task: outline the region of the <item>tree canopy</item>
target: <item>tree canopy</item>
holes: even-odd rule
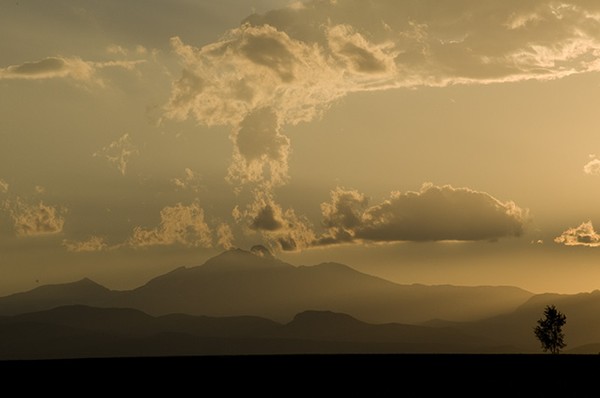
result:
[[[544,311],[543,317],[537,321],[538,324],[534,330],[535,335],[540,342],[544,352],[550,351],[553,354],[558,354],[562,348],[566,346],[564,333],[561,331],[566,322],[566,316],[559,311],[557,309],[554,305],[547,305]]]

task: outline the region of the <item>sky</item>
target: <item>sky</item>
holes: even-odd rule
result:
[[[112,289],[130,289],[179,266],[195,266],[226,249],[266,245],[281,259],[297,265],[335,261],[399,283],[518,286],[533,292],[572,293],[599,289],[600,273],[600,206],[600,126],[596,104],[600,103],[600,3],[590,0],[459,0],[441,3],[433,0],[185,0],[71,1],[15,0],[0,3],[0,177],[0,295],[88,277]]]

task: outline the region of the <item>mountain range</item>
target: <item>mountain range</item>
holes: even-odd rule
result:
[[[532,330],[547,304],[555,304],[567,317],[565,331],[568,348],[575,353],[597,353],[600,348],[600,291],[570,295],[544,294],[536,295],[519,288],[507,286],[449,286],[401,285],[357,271],[343,264],[325,263],[313,266],[296,266],[280,261],[261,246],[248,251],[232,249],[210,259],[200,266],[188,268],[182,267],[153,279],[138,288],[125,291],[110,290],[89,279],[63,284],[42,286],[29,291],[0,298],[0,359],[117,356],[299,353],[362,353],[541,352]]]
[[[343,264],[325,263],[313,266],[296,266],[280,261],[263,248],[252,251],[230,250],[210,259],[203,265],[189,268],[181,267],[151,280],[143,286],[127,291],[112,291],[88,279],[67,284],[42,286],[30,291],[0,298],[0,315],[10,315],[53,308],[62,305],[79,304],[102,307],[135,308],[152,315],[163,315],[173,313],[214,316],[237,316],[244,315],[259,316],[282,322],[290,321],[297,313],[307,310],[325,310],[349,314],[363,321],[377,323],[396,322],[413,324],[435,319],[454,321],[467,321],[507,313],[534,295],[519,288],[505,286],[499,287],[485,286],[479,287],[407,285],[402,285],[359,272]]]

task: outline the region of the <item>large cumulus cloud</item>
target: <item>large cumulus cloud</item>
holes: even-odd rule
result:
[[[504,237],[521,235],[527,218],[527,211],[520,208],[512,202],[503,202],[486,193],[466,188],[455,188],[449,185],[441,186],[425,184],[419,192],[393,193],[390,198],[379,204],[369,207],[367,197],[356,191],[338,188],[332,192],[332,201],[322,205],[324,219],[323,224],[328,231],[316,241],[317,245],[362,241],[379,242],[410,241],[434,241],[453,240],[464,241],[493,240]]]

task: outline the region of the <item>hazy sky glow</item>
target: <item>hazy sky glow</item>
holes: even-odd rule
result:
[[[336,261],[401,283],[513,285],[536,292],[551,291],[569,293],[594,290],[600,277],[600,235],[593,226],[600,223],[600,145],[597,106],[600,96],[600,3],[590,0],[459,0],[442,3],[430,0],[282,0],[68,1],[21,0],[0,5],[0,54],[0,295],[34,287],[38,283],[55,283],[89,277],[113,289],[131,288],[180,265],[192,266],[225,249],[263,244],[294,265]]]

